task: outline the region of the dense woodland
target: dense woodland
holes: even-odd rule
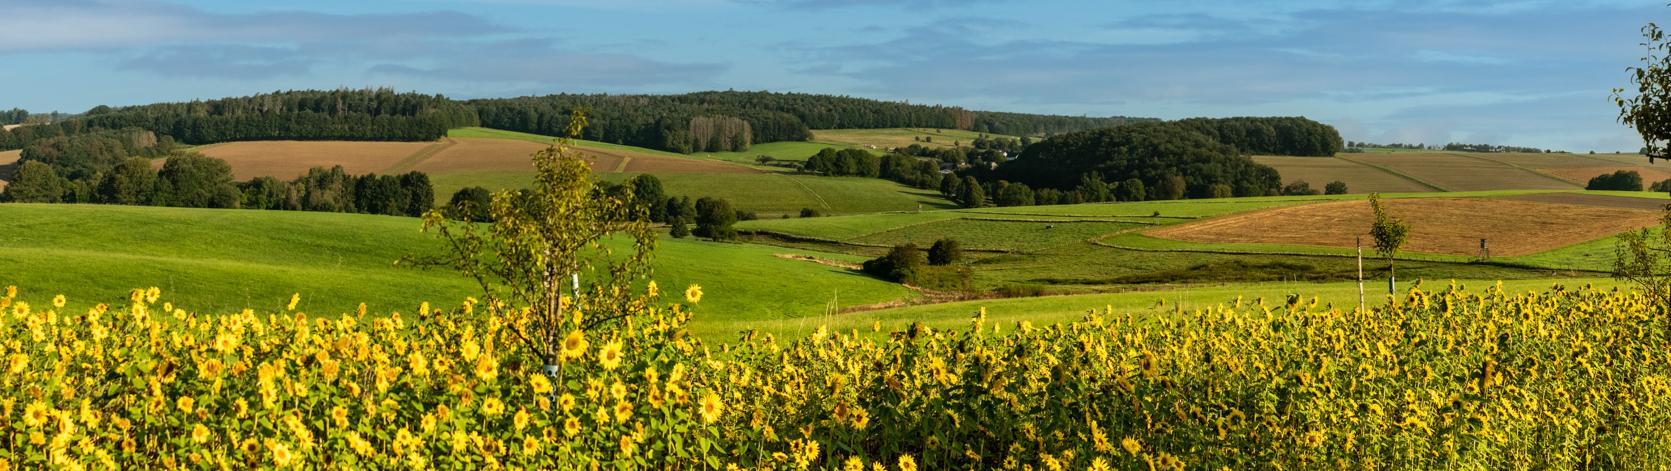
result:
[[[0,111],[0,125],[8,125],[24,123],[30,116],[29,111],[22,109],[15,108],[7,110]]]
[[[1028,147],[1019,158],[1005,163],[990,171],[976,170],[970,173],[985,181],[1019,182],[1034,188],[1073,190],[1087,187],[1089,175],[1096,181],[1116,185],[1112,193],[1129,195],[1131,199],[1169,199],[1275,195],[1281,191],[1281,179],[1275,169],[1256,163],[1233,146],[1197,131],[1199,125],[1166,122],[1133,124],[1127,126],[1059,135]],[[1141,191],[1118,191],[1128,181],[1141,182]]]
[[[680,152],[743,150],[755,143],[807,140],[812,129],[884,128],[915,127],[973,130],[988,133],[1026,135],[1055,133],[1117,126],[1144,119],[1120,117],[1097,118],[969,111],[954,107],[923,105],[835,96],[789,93],[751,92],[703,92],[677,95],[556,95],[468,101],[475,109],[484,127],[559,136],[566,131],[570,114],[576,109],[588,109],[589,126],[584,130],[584,139]],[[749,139],[734,139],[741,132],[716,133],[724,129],[708,125],[711,119],[725,116],[743,121]]]
[[[369,90],[293,91],[214,100],[121,107],[98,106],[79,116],[48,124],[26,126],[0,132],[0,150],[23,148],[40,140],[103,129],[145,129],[187,144],[253,140],[328,140],[417,141],[435,140],[445,136],[448,129],[477,124],[474,111],[467,106],[438,95],[398,93],[388,89]]]
[[[1198,132],[1237,149],[1241,154],[1266,155],[1313,156],[1329,157],[1344,149],[1343,140],[1333,127],[1302,117],[1237,117],[1233,118],[1193,118],[1176,121],[1172,124]]]

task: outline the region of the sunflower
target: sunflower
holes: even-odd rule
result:
[[[567,413],[576,405],[576,399],[572,394],[564,393],[558,398],[558,403],[563,412]]]
[[[917,471],[917,465],[913,457],[908,454],[902,454],[897,461],[897,465],[901,471]]]
[[[685,298],[690,304],[698,304],[703,294],[701,287],[695,284],[691,284],[685,292]]]
[[[492,381],[498,376],[498,371],[499,361],[491,355],[482,355],[477,358],[474,370],[477,377],[484,381]]]
[[[490,416],[497,416],[503,413],[504,407],[502,401],[495,397],[488,397],[483,403],[480,409],[483,414]]]
[[[10,356],[8,370],[9,374],[14,375],[21,374],[28,365],[29,358],[26,354],[20,353],[15,353]]]
[[[620,381],[618,380],[611,385],[610,390],[611,395],[618,400],[623,400],[627,393],[627,387]]]
[[[529,422],[531,416],[525,408],[521,408],[513,417],[513,424],[515,428],[519,432],[526,428]]]
[[[1134,456],[1137,456],[1142,450],[1141,444],[1136,439],[1129,437],[1121,439],[1121,446],[1129,453]]]
[[[210,430],[202,424],[195,424],[190,435],[193,442],[201,444],[207,442],[211,435]]]
[[[52,414],[47,406],[43,403],[37,401],[31,403],[25,408],[24,417],[25,423],[30,427],[38,427],[43,425],[50,419]]]
[[[347,410],[343,407],[339,405],[332,408],[330,412],[330,415],[337,428],[344,428],[348,427]]]
[[[628,422],[633,414],[633,408],[631,404],[624,401],[619,401],[614,408],[614,412],[616,421],[623,424]]]
[[[570,417],[565,420],[563,428],[566,436],[573,437],[580,432],[581,426],[579,419],[574,417]]]
[[[281,443],[274,443],[270,445],[273,461],[277,467],[286,467],[290,465],[295,458],[288,445]]]
[[[538,454],[540,450],[540,442],[533,437],[530,436],[525,438],[522,444],[522,450],[524,455],[531,456]]]
[[[561,347],[561,357],[566,360],[579,358],[583,356],[589,346],[589,342],[585,338],[583,333],[579,330],[575,330],[570,332],[563,341]]]
[[[724,405],[719,396],[711,391],[704,395],[700,405],[700,414],[704,423],[712,423],[718,420],[722,414],[724,409]]]
[[[533,376],[530,381],[531,386],[536,394],[543,395],[551,393],[554,389],[550,380],[542,374]]]
[[[195,400],[190,396],[183,396],[177,399],[176,404],[177,408],[182,412],[188,414],[194,411],[195,407]]]
[[[294,293],[287,305],[287,310],[295,310],[297,305],[300,301],[300,297],[299,293]],[[287,453],[288,456],[288,449],[286,449]]]
[[[599,361],[601,366],[608,370],[613,370],[619,367],[623,360],[622,351],[622,345],[619,340],[607,342],[600,350],[599,355]]]
[[[52,303],[54,307],[59,309],[63,308],[66,303],[66,299],[64,295],[60,294],[53,298]]]
[[[650,297],[655,297],[659,296],[659,288],[657,283],[653,280],[648,283],[647,288],[647,295]]]

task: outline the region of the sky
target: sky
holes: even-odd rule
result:
[[[1484,143],[1584,151],[1636,150],[1642,141],[1618,121],[1610,90],[1627,85],[1626,67],[1640,63],[1643,24],[1671,19],[1665,1],[1533,0],[1506,1],[1132,0],[520,0],[208,1],[0,0],[0,108],[79,112],[91,107],[216,98],[292,89],[385,87],[465,98],[578,93],[670,93],[725,89],[815,93],[962,106],[970,109],[1076,115],[1181,118],[1201,116],[1304,116],[1334,125],[1347,140],[1387,143]]]

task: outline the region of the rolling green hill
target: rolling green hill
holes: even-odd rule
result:
[[[193,209],[121,206],[0,204],[0,219],[7,228],[0,236],[0,285],[17,285],[24,290],[57,290],[74,299],[119,304],[131,288],[159,286],[171,301],[210,313],[282,306],[292,293],[302,293],[301,309],[319,313],[351,312],[363,301],[372,312],[413,311],[421,301],[450,305],[478,292],[469,281],[450,271],[429,271],[393,265],[401,256],[439,250],[437,242],[419,232],[419,221],[411,218],[330,213]],[[823,314],[832,299],[842,306],[889,302],[913,296],[907,288],[813,262],[780,258],[776,254],[797,254],[852,261],[853,257],[783,248],[665,238],[658,243],[655,279],[665,287],[681,287],[694,283],[702,285],[706,294],[694,329],[701,335],[727,335],[759,321],[792,319]]]

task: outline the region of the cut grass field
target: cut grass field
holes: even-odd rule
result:
[[[131,288],[158,286],[175,302],[209,312],[229,312],[247,307],[271,309],[282,306],[292,293],[302,293],[301,309],[320,314],[351,312],[363,301],[372,312],[413,311],[420,300],[449,305],[476,293],[473,283],[448,270],[427,271],[393,265],[401,256],[439,250],[438,242],[418,232],[419,221],[414,218],[310,212],[222,210],[120,206],[0,204],[0,218],[9,229],[0,233],[0,285],[16,285],[25,290],[62,290],[62,294],[88,302],[121,303]],[[890,302],[913,296],[907,288],[829,266],[776,256],[787,253],[851,261],[849,256],[774,247],[663,238],[656,253],[656,279],[669,292],[695,282],[706,292],[694,330],[699,334],[726,336],[755,322],[821,315],[832,298],[844,306]]]
[[[1345,159],[1324,157],[1262,156],[1253,156],[1254,161],[1275,168],[1280,174],[1285,185],[1299,181],[1307,182],[1315,190],[1322,191],[1329,182],[1338,181],[1345,183],[1350,193],[1375,193],[1436,191],[1422,183],[1386,170]]]

